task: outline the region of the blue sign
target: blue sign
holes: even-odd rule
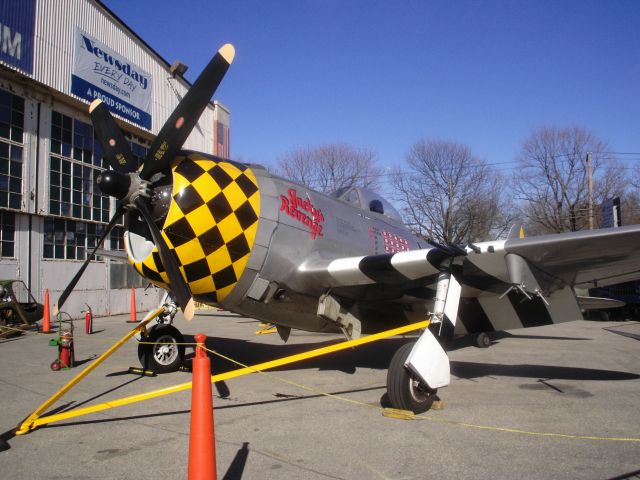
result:
[[[100,98],[111,111],[147,129],[151,130],[151,119],[152,79],[149,74],[104,44],[77,28],[75,36],[74,59],[71,88],[72,93],[90,101]]]
[[[35,21],[36,0],[1,0],[0,5],[0,61],[31,75],[33,73]]]

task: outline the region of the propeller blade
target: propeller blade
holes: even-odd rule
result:
[[[232,62],[235,54],[235,48],[230,44],[225,44],[219,50],[203,71],[178,105],[162,128],[148,151],[141,174],[142,180],[148,180],[156,173],[167,170],[171,161],[179,151],[199,119]]]
[[[119,172],[128,173],[136,170],[137,166],[128,143],[107,107],[101,99],[96,99],[90,105],[89,110],[96,135],[100,142],[104,152],[104,156],[108,159],[112,169]]]
[[[195,312],[195,305],[188,285],[182,276],[177,262],[163,238],[159,229],[153,220],[149,211],[143,199],[139,197],[134,202],[135,206],[141,214],[148,226],[159,252],[160,258],[169,278],[171,286],[171,291],[178,304],[181,308],[186,319],[191,321]]]
[[[81,267],[60,296],[57,303],[53,306],[53,314],[57,315],[68,297],[72,292],[82,275],[93,258],[97,249],[101,247],[105,239],[116,224],[119,218],[125,210],[123,207],[120,207],[111,219],[102,236]]]

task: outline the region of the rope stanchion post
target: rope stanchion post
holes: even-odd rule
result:
[[[137,323],[137,310],[136,299],[135,288],[131,289],[130,311],[130,319],[126,321],[128,322],[126,323]]]
[[[50,309],[49,290],[45,288],[44,297],[44,309],[43,314],[42,333],[51,333],[50,313]]]
[[[210,360],[204,347],[206,339],[205,334],[196,334],[195,339],[197,344],[193,361],[192,392],[190,430],[188,480],[213,480],[217,478],[216,469],[214,422],[213,413],[213,401]]]

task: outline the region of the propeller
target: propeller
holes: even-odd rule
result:
[[[148,226],[151,234],[159,252],[160,258],[170,280],[173,295],[177,302],[181,307],[185,317],[189,320],[194,316],[195,304],[188,285],[184,280],[180,272],[178,264],[174,256],[164,240],[159,229],[153,220],[149,211],[143,199],[139,197],[133,202]]]
[[[181,273],[176,257],[165,241],[160,230],[153,220],[148,205],[153,192],[153,185],[150,180],[155,174],[169,172],[172,160],[179,152],[223,78],[233,60],[235,53],[234,47],[230,44],[226,44],[220,48],[172,113],[153,142],[139,172],[128,143],[105,104],[98,99],[91,103],[89,110],[96,135],[102,145],[104,154],[113,170],[102,171],[97,180],[98,186],[104,194],[115,197],[120,201],[117,210],[111,219],[101,239],[63,292],[54,308],[54,315],[58,312],[83,274],[95,253],[125,211],[137,211],[146,224],[158,250],[162,264],[167,274],[172,292],[188,321],[193,317],[195,308],[194,301],[188,285]]]
[[[128,173],[136,170],[136,165],[128,143],[109,111],[107,106],[100,99],[96,99],[90,104],[89,111],[96,136],[100,141],[103,148],[104,155],[109,161],[111,166],[114,171]]]
[[[119,217],[124,211],[124,207],[120,206],[119,207],[106,228],[102,236],[81,267],[62,293],[57,302],[53,308],[53,314],[57,315],[60,309],[68,297],[71,293],[83,274],[91,260],[94,258],[96,252],[102,245],[107,236],[116,224]]]
[[[230,44],[224,44],[201,73],[192,87],[185,95],[164,125],[148,151],[140,177],[146,180],[150,178],[157,172],[166,171],[173,159],[179,151],[197,122],[232,62],[235,55],[235,48]]]

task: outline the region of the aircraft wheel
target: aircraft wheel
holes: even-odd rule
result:
[[[480,348],[488,348],[491,344],[491,340],[487,333],[483,332],[476,337],[476,346]]]
[[[144,369],[153,371],[157,373],[170,373],[178,370],[181,365],[184,358],[185,346],[183,345],[184,339],[180,332],[174,327],[170,325],[157,325],[149,330],[149,334],[141,340],[144,342],[154,342],[152,343],[140,343],[138,346],[138,356],[141,364]]]
[[[392,407],[394,408],[413,411],[415,413],[422,413],[428,410],[432,405],[436,397],[437,390],[431,389],[427,386],[413,379],[404,365],[415,343],[411,342],[406,344],[399,348],[392,358],[387,374],[387,394]]]

